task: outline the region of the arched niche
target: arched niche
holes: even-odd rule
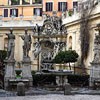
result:
[[[72,50],[72,36],[69,36],[68,46],[69,44],[68,49],[70,49]]]
[[[8,38],[4,38],[4,50],[7,50],[8,40]]]

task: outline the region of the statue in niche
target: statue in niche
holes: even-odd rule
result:
[[[32,43],[31,39],[31,35],[28,35],[27,30],[25,30],[25,35],[20,37],[22,38],[23,41],[24,39],[23,52],[23,57],[29,57],[29,55],[28,55],[31,48],[31,43]]]
[[[35,24],[37,25],[33,27],[33,32],[34,34],[32,35],[39,35],[42,31],[42,26],[38,26],[38,24]]]
[[[39,34],[38,33],[39,29],[38,31],[39,27],[37,23],[35,29],[35,34]]]
[[[14,60],[14,50],[15,44],[14,39],[15,41],[15,35],[14,35],[12,30],[11,29],[9,35],[8,33],[6,34],[8,37],[8,41],[7,54],[7,59],[10,60]]]

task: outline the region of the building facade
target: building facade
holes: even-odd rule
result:
[[[24,35],[25,34],[25,30],[27,29],[29,34],[33,35],[33,28],[37,23],[41,26],[43,22],[42,17],[42,4],[41,0],[40,1],[38,0],[39,1],[31,0],[1,0],[0,3],[0,30],[1,28],[0,35],[0,41],[1,41],[0,43],[1,47],[0,45],[0,50],[7,50],[7,45],[8,41],[6,33],[10,33],[10,30],[13,30],[13,34],[14,34],[16,38],[15,41],[15,56],[14,56],[17,62],[21,61],[22,59],[23,53],[22,49],[23,41],[21,39],[21,35]],[[31,60],[33,59],[32,56],[32,52],[31,53],[30,51]],[[34,40],[32,37],[32,46],[34,41]],[[31,48],[31,51],[34,49],[32,48]],[[31,68],[34,69],[34,67]],[[33,62],[32,65],[33,67]],[[37,69],[36,67],[35,69]]]
[[[25,19],[23,20],[29,20],[30,19],[31,21],[34,16],[38,16],[41,17],[42,15],[42,2],[40,1],[41,2],[36,2],[33,0],[28,1],[30,0],[0,0],[3,2],[0,2],[1,3],[0,6],[0,16],[4,18],[3,19],[9,20],[11,18],[16,18],[17,21],[18,19],[24,17]]]
[[[37,9],[40,9],[40,11],[41,12],[41,8],[42,10],[43,9],[43,13],[45,12],[49,14],[49,13],[50,12],[46,11],[44,6],[42,7],[42,3],[34,3],[34,1],[30,0],[31,1],[24,2],[24,5],[21,0],[20,1],[18,5],[12,4],[10,0],[9,1],[9,2],[6,0],[2,0],[2,1],[0,8],[0,44],[0,50],[6,50],[7,48],[7,38],[6,33],[9,33],[10,31],[10,29],[12,29],[14,34],[15,34],[16,39],[15,40],[15,58],[17,62],[20,62],[22,60],[23,54],[22,45],[23,47],[23,42],[21,38],[22,34],[23,36],[25,32],[25,29],[27,29],[29,34],[31,34],[32,38],[32,47],[30,52],[29,53],[30,57],[31,55],[32,66],[32,70],[37,70],[37,64],[40,63],[36,60],[32,60],[34,59],[33,56],[32,52],[34,49],[33,45],[38,38],[34,38],[33,36],[34,32],[33,33],[34,27],[37,23],[39,25],[37,26],[42,26],[45,18],[43,17],[41,17],[41,13],[40,13],[39,13]],[[70,16],[65,15],[67,16],[67,17],[63,19],[63,25],[67,26],[66,27],[67,33],[67,39],[64,40],[67,42],[67,49],[69,49],[76,50],[77,52],[80,56],[81,58],[80,41],[80,14],[78,13],[74,13],[74,15]],[[91,28],[90,33],[91,33],[90,42],[90,47],[88,56],[85,62],[86,68],[89,68],[90,64],[90,63],[93,59],[93,49],[94,45],[93,45],[95,33],[96,33],[95,29],[96,25],[100,22],[100,16],[99,12],[100,8],[99,7],[100,3],[98,3],[98,5],[93,9],[91,18],[90,23]],[[70,5],[68,9],[73,8],[73,2],[77,2],[78,1],[74,1],[68,4]],[[45,0],[45,3],[43,3],[43,5],[48,5],[49,5]],[[80,57],[77,65],[76,63],[76,66],[78,66],[80,62]],[[56,8],[55,11],[58,11],[58,7],[54,7]],[[57,15],[60,16],[62,15],[58,12]],[[58,0],[57,4],[60,5],[59,1]],[[35,8],[36,10],[36,15],[35,12]],[[5,4],[3,7],[3,3]],[[64,10],[63,8],[60,9]],[[60,40],[59,37],[58,40]],[[65,1],[64,1],[63,2],[67,2]],[[60,3],[62,4],[64,3]],[[51,5],[53,4],[49,4]],[[50,14],[51,15],[53,14]]]
[[[63,12],[69,11],[67,10],[73,11],[73,8],[78,6],[78,0],[44,0],[42,1],[43,3],[43,13],[46,14],[52,15],[54,10],[55,11],[56,11],[58,16],[61,16]]]
[[[76,51],[80,56],[79,55],[79,60],[76,65],[76,66],[80,67],[81,55],[81,38],[80,33],[81,35],[81,28],[80,30],[81,26],[81,19],[82,21],[81,16],[82,13],[80,12],[81,13],[76,13],[70,17],[71,16],[67,16],[67,17],[63,19],[63,23],[66,27],[68,35],[67,38],[67,49],[77,50]],[[89,42],[89,50],[88,54],[87,59],[84,60],[84,63],[87,71],[90,75],[91,62],[93,61],[94,57],[94,43],[95,35],[99,32],[95,30],[97,26],[98,23],[99,25],[100,21],[100,12],[99,14],[100,6],[100,2],[99,2],[97,3],[96,4],[94,8],[93,6],[93,8],[90,15],[91,17],[89,19],[89,35],[90,33]],[[86,27],[85,28],[86,30]]]
[[[49,14],[48,11],[49,7],[45,9],[47,9],[47,11],[44,9],[46,5],[48,6],[49,5],[48,3],[49,1],[48,0],[44,1],[46,0],[1,0],[0,3],[0,42],[0,50],[7,50],[7,44],[8,40],[6,34],[6,33],[10,33],[11,28],[12,29],[15,36],[16,37],[15,42],[15,58],[17,62],[20,62],[22,60],[23,52],[22,48],[23,42],[21,38],[21,35],[24,35],[26,29],[27,29],[29,34],[31,34],[31,37],[34,33],[33,30],[37,23],[40,26],[44,25],[43,24],[44,19],[45,16],[42,17],[42,14]],[[55,11],[59,12],[56,14],[59,16],[61,16],[62,12],[73,8],[73,4],[76,5],[78,4],[73,2],[77,2],[77,1],[65,0],[64,0],[61,2],[58,0],[54,0],[55,4],[54,8],[55,9],[49,8],[52,9],[52,12]],[[33,61],[33,56],[32,52],[34,49],[33,45],[36,40],[33,36],[32,38],[32,45],[31,50],[29,54],[31,57],[32,65],[32,69],[37,70],[37,66],[38,62],[37,60]],[[47,1],[47,3],[45,2]],[[50,5],[52,5],[51,3]],[[59,8],[58,6],[59,4]],[[47,13],[44,13],[45,12]]]

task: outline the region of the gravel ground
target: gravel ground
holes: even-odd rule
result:
[[[17,97],[19,96],[13,97],[0,97],[0,100],[100,100],[100,95],[64,95],[58,94],[60,95],[56,94],[51,94],[49,95],[44,95],[30,96],[26,96],[20,97],[22,96]]]
[[[64,91],[51,91],[39,88],[31,88],[33,89],[29,89],[25,94],[25,96],[17,96],[16,92],[7,91],[3,90],[0,90],[0,100],[100,100],[100,90],[93,90],[86,88],[73,88],[72,94],[70,95],[64,95]]]

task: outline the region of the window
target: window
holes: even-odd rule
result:
[[[42,8],[34,8],[34,15],[38,16],[42,16]]]
[[[18,9],[10,9],[10,16],[18,17]]]
[[[30,0],[22,0],[22,4],[30,4]]]
[[[35,0],[35,4],[36,3],[42,3],[42,0]],[[34,1],[34,0],[33,0],[33,1]]]
[[[58,2],[58,11],[66,11],[67,9],[67,2]]]
[[[73,2],[73,8],[78,7],[78,2]]]
[[[11,0],[11,5],[19,5],[20,4],[20,0]]]
[[[46,2],[46,11],[52,11],[53,9],[53,3],[52,2],[48,2],[47,4]]]
[[[4,17],[8,17],[8,9],[4,9]]]

